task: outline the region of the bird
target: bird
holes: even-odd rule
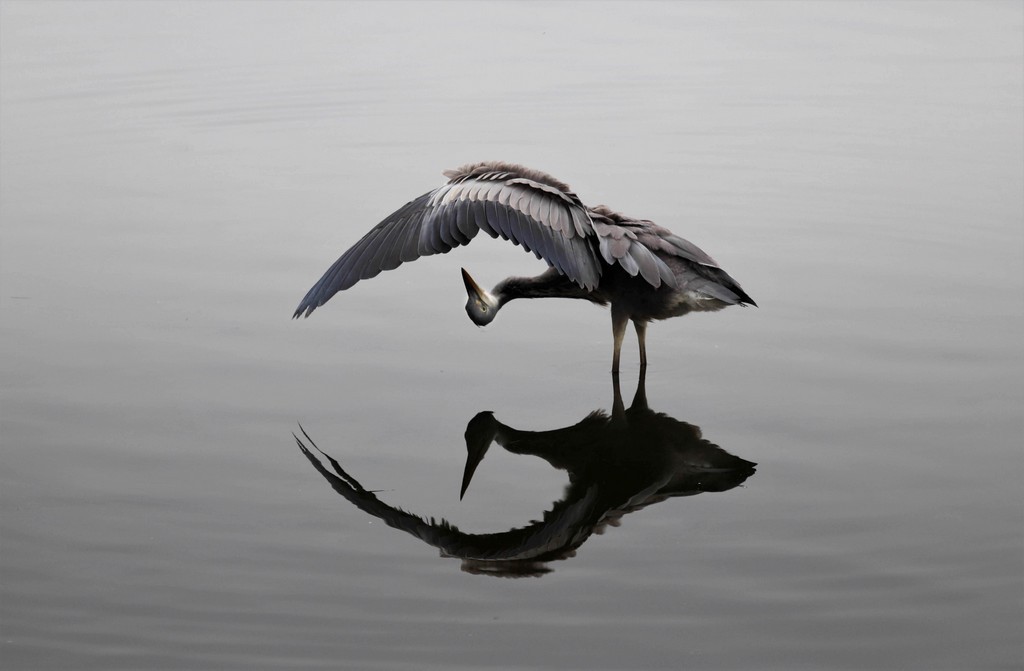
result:
[[[307,317],[341,290],[421,257],[447,252],[469,243],[479,232],[510,241],[546,262],[550,268],[536,277],[507,277],[488,291],[482,288],[463,267],[461,271],[468,298],[465,308],[470,319],[479,327],[491,323],[503,306],[512,300],[549,297],[587,300],[600,306],[610,306],[613,342],[612,373],[619,372],[622,345],[628,324],[632,322],[638,337],[640,368],[647,367],[646,336],[648,323],[699,311],[716,311],[731,305],[758,305],[714,259],[696,245],[649,220],[631,218],[604,205],[586,206],[568,184],[546,173],[517,164],[498,161],[482,161],[443,172],[448,182],[406,203],[379,223],[336,260],[303,297],[292,317]]]

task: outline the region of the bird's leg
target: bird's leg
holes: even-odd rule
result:
[[[636,391],[631,406],[631,410],[640,411],[648,411],[648,407],[645,384],[646,378],[646,367],[641,365]]]
[[[619,373],[617,372],[612,372],[613,390],[613,396],[612,417],[617,420],[623,419],[625,415],[625,409],[621,394]]]
[[[611,309],[613,333],[613,354],[612,373],[618,373],[619,367],[621,347],[626,329],[629,320],[627,314],[613,304]]]
[[[639,345],[640,367],[642,371],[646,368],[647,363],[645,339],[646,335],[647,322],[634,320],[634,324],[638,340]]]

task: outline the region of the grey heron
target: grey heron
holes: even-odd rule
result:
[[[646,367],[646,330],[648,322],[684,315],[692,311],[715,311],[731,305],[757,305],[733,278],[699,247],[651,221],[631,218],[603,206],[587,207],[566,183],[540,171],[505,162],[479,162],[444,172],[449,182],[407,203],[375,226],[338,259],[309,290],[296,309],[292,318],[307,317],[339,291],[420,257],[444,252],[469,243],[480,231],[511,241],[548,263],[550,269],[535,277],[508,277],[489,291],[480,287],[463,267],[462,274],[468,295],[466,310],[471,320],[480,327],[490,323],[503,306],[513,299],[551,297],[582,299],[611,307],[613,338],[613,372],[619,371],[620,351],[628,323],[632,320],[637,334],[641,367]]]

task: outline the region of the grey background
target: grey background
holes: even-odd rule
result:
[[[267,668],[450,669],[1017,668],[1024,606],[1021,500],[1022,317],[1024,313],[1024,161],[1022,10],[1020,3],[4,3],[0,13],[0,661],[9,669]],[[565,477],[541,462],[491,449],[465,502],[458,502],[466,422],[481,409],[520,429],[564,427],[611,403],[609,315],[588,305],[555,301],[513,304],[487,329],[476,329],[464,315],[460,265],[486,284],[544,267],[519,249],[482,238],[448,256],[427,258],[354,287],[303,323],[288,320],[300,297],[338,255],[385,214],[442,182],[441,170],[484,158],[522,162],[568,181],[583,199],[666,225],[714,255],[763,307],[676,319],[650,328],[648,394],[653,407],[702,428],[706,439],[760,466],[741,489],[668,501],[627,516],[540,579],[504,580],[462,573],[457,562],[364,515],[336,496],[296,450],[291,435],[298,423],[386,502],[478,532],[501,531],[539,517],[561,494]],[[624,350],[624,392],[631,396],[637,370],[632,333]]]

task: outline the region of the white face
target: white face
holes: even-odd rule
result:
[[[479,326],[483,326],[489,324],[493,319],[497,311],[495,306],[488,300],[490,296],[484,295],[475,295],[470,291],[466,306],[466,311],[472,321]]]

